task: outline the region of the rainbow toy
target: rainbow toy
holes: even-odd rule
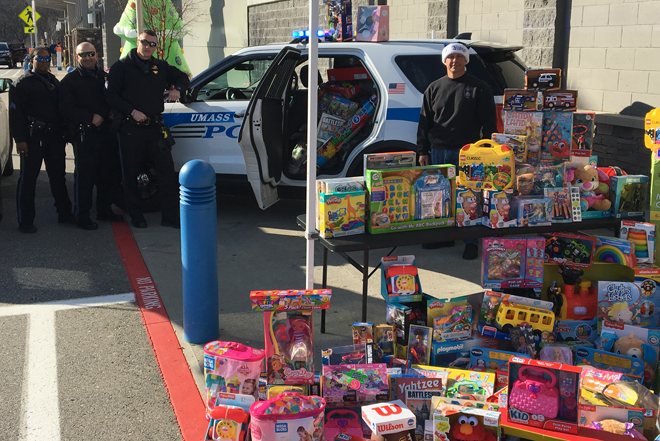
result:
[[[595,261],[614,263],[628,266],[634,268],[637,264],[637,259],[635,255],[636,245],[629,240],[610,237],[603,237],[597,236],[596,239]]]
[[[639,263],[653,263],[655,260],[655,242],[656,228],[655,224],[635,221],[622,220],[621,224],[620,235],[621,239],[626,239],[635,245],[635,255]]]
[[[595,257],[597,261],[607,262],[620,264],[627,265],[628,260],[629,256],[625,255],[620,249],[614,246],[610,245],[604,245],[597,248]]]
[[[635,254],[637,258],[645,259],[649,257],[648,253],[648,249],[647,236],[645,231],[638,229],[630,229],[628,233],[628,239],[635,244]]]

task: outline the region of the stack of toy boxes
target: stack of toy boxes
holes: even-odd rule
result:
[[[317,180],[318,208],[318,229],[321,237],[328,238],[359,234],[364,234],[365,230],[366,197],[364,187],[364,180],[361,176],[357,178],[342,178]]]
[[[370,207],[368,229],[371,234],[376,234],[443,227],[454,225],[453,206],[454,208],[455,170],[454,165],[439,165],[433,166],[385,170],[367,170],[366,182],[369,193],[369,203]]]

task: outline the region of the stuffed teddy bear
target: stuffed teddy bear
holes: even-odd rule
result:
[[[657,363],[658,355],[652,346],[648,344],[644,344],[642,340],[635,337],[633,332],[629,336],[617,337],[613,334],[605,332],[602,337],[610,337],[609,341],[607,341],[604,349],[620,354],[639,359],[644,361],[645,368],[644,373],[644,383],[651,383],[655,378],[655,370],[652,365]]]
[[[607,180],[607,175],[599,169],[588,165],[581,165],[575,168],[569,168],[566,172],[566,181],[570,181],[573,186],[579,186],[581,197],[581,210],[586,211],[590,209],[598,211],[605,211],[610,209],[611,203],[604,194],[608,194],[609,187],[600,184],[600,180]]]
[[[592,421],[592,425],[594,429],[599,430],[605,431],[616,434],[630,437],[638,439],[647,439],[634,428],[634,424],[627,422],[621,422],[616,420],[610,419],[600,421]]]

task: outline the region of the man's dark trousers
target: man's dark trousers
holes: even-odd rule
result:
[[[89,220],[93,197],[93,189],[95,185],[97,189],[96,208],[97,214],[110,214],[114,193],[114,183],[119,181],[119,156],[116,135],[104,124],[97,128],[91,127],[76,134],[74,141],[75,164],[74,187],[75,217],[79,221]]]
[[[35,134],[27,139],[28,152],[27,156],[21,156],[21,170],[17,188],[17,211],[19,224],[33,225],[35,215],[35,193],[37,180],[43,161],[45,163],[52,194],[55,200],[55,206],[58,214],[67,216],[71,211],[72,205],[68,195],[65,178],[66,172],[65,163],[66,157],[64,135],[57,129],[51,129],[42,134]]]
[[[161,130],[154,124],[146,126],[139,126],[131,122],[126,122],[119,132],[119,139],[124,187],[127,209],[131,219],[140,218],[143,214],[137,182],[138,173],[142,172],[141,166],[148,160],[156,170],[161,203],[162,219],[169,221],[179,220],[179,199],[177,183],[171,151],[162,152],[157,145],[162,138]]]

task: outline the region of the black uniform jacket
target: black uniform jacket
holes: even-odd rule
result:
[[[135,109],[144,113],[147,117],[152,118],[162,113],[164,109],[164,103],[163,92],[173,86],[182,91],[186,90],[190,83],[186,74],[175,67],[170,65],[165,61],[152,57],[145,65],[138,60],[135,48],[127,57],[114,63],[109,72],[106,93],[106,99],[112,109],[123,115],[129,115]]]
[[[105,83],[106,73],[100,69],[95,69],[96,76],[82,67],[78,68],[66,75],[61,82],[60,101],[60,111],[63,117],[68,121],[78,124],[91,124],[93,119],[94,113],[100,115],[104,120],[109,122],[109,117],[111,109],[105,98]]]
[[[14,84],[10,88],[10,103],[9,110],[11,131],[16,142],[27,142],[29,135],[29,122],[34,119],[61,127],[63,122],[58,109],[60,83],[50,72],[44,77],[29,70]]]

